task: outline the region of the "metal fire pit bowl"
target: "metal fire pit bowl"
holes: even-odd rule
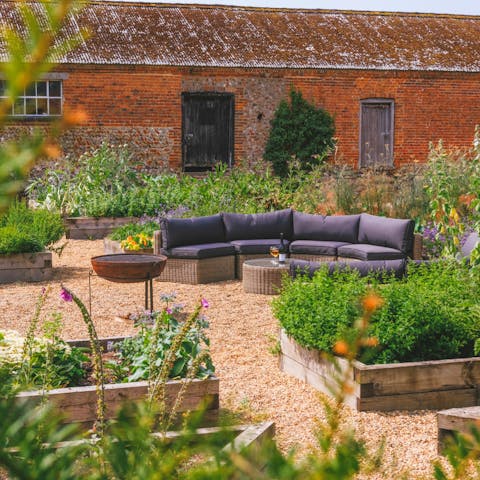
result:
[[[96,256],[91,258],[91,262],[93,269],[98,276],[110,281],[120,283],[131,283],[147,281],[159,276],[162,273],[168,257],[161,255],[133,254],[125,254],[113,254]]]

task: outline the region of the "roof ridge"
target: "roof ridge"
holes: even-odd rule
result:
[[[315,14],[339,14],[354,15],[389,16],[424,17],[449,18],[468,18],[480,20],[480,15],[469,14],[451,13],[415,12],[388,11],[340,9],[327,9],[317,8],[313,9],[284,7],[266,7],[237,5],[215,4],[175,3],[159,0],[80,0],[80,3],[84,1],[90,5],[95,4],[101,5],[108,4],[116,4],[136,6],[146,6],[166,8],[179,8],[196,9],[219,10],[239,10],[254,11],[277,12],[285,12]]]

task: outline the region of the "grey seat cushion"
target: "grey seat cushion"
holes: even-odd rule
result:
[[[397,278],[401,278],[406,274],[407,266],[407,259],[398,259],[396,260],[385,260],[363,261],[350,263],[344,262],[330,262],[326,263],[318,262],[311,262],[299,260],[292,260],[289,266],[289,274],[294,278],[300,275],[306,275],[312,278],[317,270],[321,268],[328,268],[330,274],[337,270],[350,270],[357,271],[361,277],[371,274],[375,275],[379,280],[387,279],[393,276]]]
[[[169,258],[194,259],[199,259],[219,257],[231,255],[235,255],[235,249],[231,244],[223,242],[216,242],[218,243],[213,243],[189,245],[175,247],[168,249],[162,248],[161,253]]]
[[[270,252],[270,247],[275,245],[276,246],[280,244],[280,239],[253,239],[251,240],[234,240],[230,242],[233,246],[237,254],[264,254],[268,256]],[[284,243],[288,254],[288,248],[289,244],[288,240],[285,240]]]
[[[268,213],[252,214],[223,213],[222,216],[225,227],[226,241],[238,240],[257,239],[279,239],[282,232],[285,239],[290,239],[292,234],[292,209],[286,209]]]
[[[349,243],[344,242],[326,241],[304,240],[294,240],[290,245],[290,253],[295,254],[323,255],[330,256],[337,256],[337,250],[339,246],[349,245]]]
[[[478,233],[477,232],[473,232],[469,234],[461,248],[461,254],[462,258],[464,258],[468,259],[471,253],[476,246],[479,241],[480,243],[480,238]]]
[[[171,249],[178,246],[195,245],[211,243],[225,242],[225,234],[224,227],[221,215],[217,214],[212,216],[185,218],[161,218],[160,223],[162,239],[162,247],[165,249]]]
[[[413,248],[414,232],[414,220],[409,220],[388,218],[362,213],[360,217],[358,237],[358,243],[375,245],[395,249],[407,254],[411,253]]]
[[[360,215],[325,216],[309,214],[293,211],[293,230],[294,240],[338,241],[336,242],[357,243]]]
[[[341,246],[337,249],[339,257],[344,257],[362,260],[386,260],[401,259],[406,257],[406,254],[399,250],[392,248],[368,244],[352,244]]]

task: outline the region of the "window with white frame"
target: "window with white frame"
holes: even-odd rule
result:
[[[57,116],[62,115],[62,80],[41,80],[33,83],[24,90],[23,94],[18,97],[13,105],[9,114],[13,117],[34,117]],[[7,86],[5,80],[0,80],[0,98],[6,98]]]

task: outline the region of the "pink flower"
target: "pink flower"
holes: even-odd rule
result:
[[[60,294],[60,298],[65,301],[68,302],[74,301],[73,300],[73,296],[64,288],[62,288]]]
[[[170,315],[173,313],[172,309],[168,307],[166,309],[165,307],[165,312]]]
[[[201,299],[201,304],[203,308],[209,308],[209,304],[207,300],[204,298]]]

